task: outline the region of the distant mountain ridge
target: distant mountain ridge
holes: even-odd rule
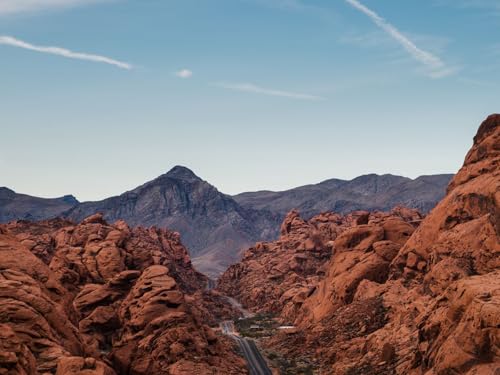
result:
[[[304,217],[310,217],[321,212],[332,211],[342,213],[347,213],[356,210],[378,210],[387,211],[398,205],[415,208],[425,213],[431,210],[436,204],[439,199],[443,197],[446,187],[453,176],[452,174],[421,176],[415,179],[387,174],[383,175],[367,174],[351,180],[331,179],[312,185],[307,185],[281,192],[263,191],[244,193],[234,196],[235,200],[244,207],[251,207],[255,209],[264,209],[284,215],[292,209],[298,209]]]
[[[37,221],[58,216],[69,209],[79,204],[78,200],[72,195],[68,195],[58,198],[40,198],[31,196],[24,194],[19,194],[8,188],[4,187],[0,187],[0,223],[7,222],[14,220],[26,220]]]
[[[281,192],[264,191],[244,193],[232,196],[221,193],[213,186],[200,178],[186,167],[176,166],[167,173],[128,192],[96,202],[79,202],[72,196],[53,199],[38,198],[16,193],[6,188],[0,188],[0,223],[17,219],[38,220],[62,216],[78,222],[97,212],[103,213],[105,219],[111,222],[122,219],[133,226],[152,226],[165,227],[180,232],[183,242],[188,246],[195,265],[199,270],[212,276],[216,276],[239,259],[244,250],[258,241],[267,241],[277,238],[279,225],[288,211],[298,208],[305,218],[326,211],[345,213],[356,210],[389,210],[398,205],[402,205],[428,212],[444,196],[448,183],[453,175],[422,176],[414,180],[401,176],[369,174],[349,181],[334,179]]]

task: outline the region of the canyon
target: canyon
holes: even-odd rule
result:
[[[500,115],[491,115],[480,125],[463,165],[450,182],[445,176],[400,180],[395,176],[364,176],[358,183],[334,181],[301,189],[313,192],[249,193],[234,197],[226,196],[182,166],[133,191],[102,202],[76,203],[71,197],[45,202],[22,198],[22,210],[33,202],[51,207],[40,211],[30,209],[29,217],[0,224],[0,375],[87,375],[152,374],[191,375],[265,373],[337,375],[497,375],[500,368]],[[215,283],[197,269],[195,259],[205,255],[206,238],[198,239],[200,247],[190,254],[184,240],[197,232],[210,237],[217,257],[226,257],[216,270],[225,270]],[[449,183],[436,206],[428,201],[444,182]],[[237,252],[236,243],[249,245],[240,257],[224,255],[227,248]],[[16,214],[13,192],[5,190],[10,212]],[[147,218],[149,225],[134,220],[132,214],[139,212]],[[345,182],[351,190],[336,196]],[[43,219],[61,209],[57,218]],[[216,244],[228,240],[222,252]],[[407,186],[416,186],[417,195]]]

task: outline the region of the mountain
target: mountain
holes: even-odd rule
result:
[[[0,223],[19,219],[37,221],[58,216],[63,212],[68,210],[79,203],[75,197],[68,195],[60,198],[48,199],[35,197],[23,194],[19,194],[5,187],[0,187]]]
[[[221,272],[230,264],[239,259],[239,251],[260,239],[272,238],[275,234],[274,229],[279,221],[279,217],[264,210],[255,210],[241,207],[233,198],[220,192],[214,187],[201,179],[185,167],[177,166],[165,174],[124,194],[97,202],[88,202],[80,204],[66,212],[64,216],[78,222],[97,212],[103,213],[106,220],[112,222],[121,218],[133,226],[155,226],[168,228],[180,232],[184,243],[188,246],[194,263],[200,271],[212,275],[216,275]]]
[[[244,193],[234,196],[235,200],[244,207],[251,207],[255,209],[263,209],[283,215],[293,209],[298,209],[303,217],[311,217],[321,212],[332,211],[340,213],[347,213],[356,210],[378,210],[387,211],[399,205],[417,209],[425,213],[431,210],[444,195],[447,186],[453,175],[447,174],[424,176],[413,179],[388,174],[384,175],[368,174],[349,181],[337,179],[332,179],[313,185],[304,186],[281,192],[262,191]]]
[[[371,174],[348,181],[333,179],[314,185],[309,185],[282,192],[262,192],[244,193],[233,197],[219,192],[216,188],[200,178],[186,167],[176,166],[167,173],[130,191],[101,201],[80,203],[72,196],[55,199],[42,199],[19,194],[5,188],[0,189],[0,223],[16,219],[40,220],[62,216],[78,222],[89,216],[101,212],[109,223],[121,219],[133,226],[158,226],[178,231],[189,249],[195,266],[208,275],[217,276],[229,266],[239,260],[243,250],[255,242],[277,238],[279,224],[290,209],[299,209],[303,217],[308,218],[325,211],[348,212],[361,209],[370,210],[390,210],[398,204],[428,212],[443,196],[451,175],[422,176],[414,180],[400,176]]]

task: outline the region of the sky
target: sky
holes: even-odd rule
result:
[[[0,184],[22,193],[45,197],[73,194],[81,201],[102,199],[129,190],[164,173],[176,165],[185,165],[227,194],[258,190],[280,190],[333,178],[350,179],[366,173],[389,173],[413,177],[429,174],[456,172],[462,163],[478,127],[487,115],[499,111],[498,88],[500,81],[500,2],[494,0],[49,0],[0,0]]]

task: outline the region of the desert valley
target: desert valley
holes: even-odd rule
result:
[[[498,93],[500,85],[500,0],[0,0],[0,375],[500,375],[500,119]]]
[[[456,175],[429,176],[411,180],[400,177],[369,175],[351,181],[333,180],[280,193],[264,192],[226,196],[184,167],[176,167],[165,175],[134,190],[100,202],[80,203],[70,196],[51,200],[25,196],[2,187],[0,199],[0,256],[0,374],[18,375],[223,374],[449,375],[454,374],[481,375],[500,374],[500,115],[492,115],[481,124],[463,165]]]

